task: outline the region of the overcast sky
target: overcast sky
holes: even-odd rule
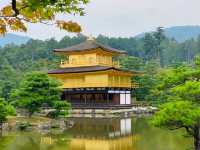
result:
[[[117,36],[128,37],[136,35],[142,32],[150,31],[154,29],[159,26],[168,27],[174,26],[189,25],[200,25],[200,0],[90,0],[91,2],[85,7],[86,15],[82,17],[66,16],[62,16],[59,18],[64,18],[67,20],[71,20],[76,21],[81,24],[83,29],[83,33],[89,35],[97,36],[98,34],[102,34],[108,36]],[[66,35],[73,35],[55,28],[55,27],[38,24],[29,25],[29,29],[26,35],[35,38],[43,39],[47,39],[53,37],[59,39]],[[2,6],[7,0],[0,0],[0,5]]]

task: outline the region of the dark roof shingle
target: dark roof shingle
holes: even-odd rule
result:
[[[125,51],[120,50],[113,48],[109,46],[104,45],[99,43],[94,40],[86,40],[86,41],[76,45],[74,45],[70,47],[58,49],[55,49],[54,52],[68,52],[79,51],[90,50],[100,48],[106,51],[119,53],[123,54],[127,54],[127,52]]]
[[[128,71],[112,67],[106,66],[86,66],[82,67],[78,67],[62,68],[54,70],[51,70],[47,73],[50,74],[55,74],[70,73],[75,73],[88,72],[103,71],[104,71],[112,69],[120,71],[124,71],[129,72],[131,71]]]

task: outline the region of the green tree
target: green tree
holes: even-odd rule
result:
[[[65,101],[55,101],[53,109],[54,107],[55,111],[53,113],[52,111],[51,117],[56,118],[61,117],[65,117],[69,114],[69,110],[71,106],[70,104]]]
[[[198,47],[197,49],[198,40],[197,43],[195,43],[197,42],[193,40],[195,39],[190,39],[188,40],[187,40],[183,43],[182,43],[181,47],[182,45],[182,54],[184,58],[184,59],[187,63],[191,63],[194,59],[194,57],[198,50],[197,51]]]
[[[127,57],[121,57],[120,60],[120,67],[124,69],[132,71],[141,70],[143,66],[144,65],[143,60],[137,57],[129,56],[125,56]]]
[[[136,77],[133,77],[136,82],[139,83],[139,88],[135,89],[134,91],[134,95],[135,95],[137,100],[143,101],[158,100],[153,98],[149,98],[150,93],[152,88],[156,85],[157,81],[156,80],[156,76],[158,72],[159,68],[159,64],[155,61],[152,60],[148,62],[142,67],[143,75],[140,75]]]
[[[163,54],[163,50],[162,43],[166,37],[165,38],[164,31],[163,27],[158,27],[156,31],[156,32],[153,33],[153,35],[155,39],[155,43],[156,55],[159,60],[161,67],[165,66],[164,65],[163,58],[164,60]]]
[[[185,66],[180,66],[175,68],[159,69],[159,70],[154,76],[154,86],[152,86],[148,95],[147,96],[149,100],[153,101],[153,100],[158,102],[161,103],[167,102],[169,100],[169,96],[173,94],[171,90],[172,88],[182,84],[188,79],[191,73],[191,71],[189,67]]]
[[[143,48],[144,48],[145,55],[145,59],[146,61],[148,60],[155,59],[156,57],[156,50],[154,49],[156,49],[155,45],[156,47],[155,43],[156,45],[155,41],[156,43],[154,36],[152,34],[148,33],[146,33],[143,40],[144,44]]]
[[[61,88],[59,88],[59,82],[54,79],[50,78],[47,74],[39,72],[32,72],[34,73],[29,73],[25,76],[20,85],[19,89],[15,90],[12,94],[12,101],[13,99],[17,107],[27,109],[30,117],[34,114],[32,113],[39,111],[42,106],[43,105],[47,105],[51,107],[53,107],[55,102],[60,100],[61,94]]]
[[[2,126],[5,121],[7,120],[7,116],[10,115],[15,115],[16,113],[14,107],[12,105],[8,104],[9,103],[4,100],[6,99],[0,98],[0,128],[2,131]]]
[[[178,68],[168,71],[168,75],[163,76],[162,78],[162,82],[160,82],[157,88],[167,96],[165,97],[169,102],[160,106],[160,111],[156,113],[153,120],[153,124],[160,127],[166,127],[172,129],[174,129],[185,128],[188,134],[194,138],[194,149],[196,150],[200,150],[200,94],[200,75],[199,58],[197,58],[196,61],[196,66],[194,67],[188,67]]]
[[[196,105],[196,104],[189,101],[178,101],[174,102],[169,102],[165,104],[164,104],[160,107],[160,111],[156,113],[154,117],[152,122],[155,126],[159,127],[163,127],[167,128],[171,130],[175,130],[177,129],[184,128],[189,136],[192,136],[194,139],[194,149],[196,150],[200,150],[200,109],[199,105]]]
[[[0,127],[2,131],[2,127],[3,123],[7,120],[6,116],[7,118],[8,112],[7,114],[6,104],[4,100],[5,99],[0,98]]]

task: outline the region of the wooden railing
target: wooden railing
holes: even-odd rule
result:
[[[124,104],[126,105],[120,104],[116,104],[106,103],[98,104],[86,103],[88,104],[80,103],[72,103],[71,106],[72,104],[72,108],[80,108],[84,109],[82,108],[89,109],[93,109],[91,108],[100,109],[104,109],[108,108],[113,109],[119,108],[123,109],[124,108],[130,108],[134,105],[130,104]]]
[[[61,60],[60,65],[61,68],[67,67],[71,67],[86,66],[92,66],[99,65],[106,66],[110,66],[114,67],[119,68],[119,63],[118,61],[114,61],[107,63],[109,62],[103,62],[97,61],[91,62],[87,61],[83,62],[78,62],[74,63],[69,61],[63,60]]]

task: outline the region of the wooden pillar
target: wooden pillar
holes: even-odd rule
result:
[[[96,103],[95,98],[95,96],[92,92],[91,95],[93,105]]]
[[[80,101],[82,104],[82,100],[84,102],[83,94],[80,93]]]
[[[107,105],[109,102],[109,93],[107,93]]]
[[[85,105],[87,102],[87,97],[85,93],[84,95]]]

